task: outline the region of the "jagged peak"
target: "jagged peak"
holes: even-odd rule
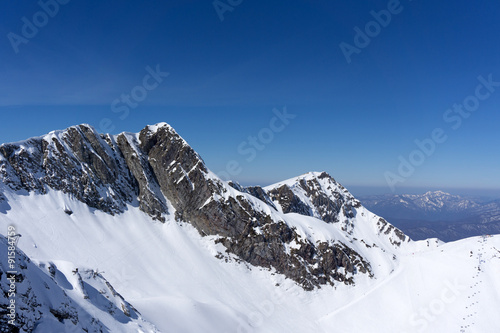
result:
[[[83,123],[81,124],[72,126],[69,128],[80,128],[80,130],[83,126],[83,128],[87,128],[92,130],[95,131],[95,128],[91,125],[87,123]]]
[[[430,195],[434,196],[436,195],[445,196],[452,196],[451,194],[440,190],[436,190],[438,191],[429,191],[424,194],[426,196],[432,196]]]
[[[318,171],[311,171],[298,176],[269,185],[264,188],[267,190],[285,185],[290,186],[288,187],[293,187],[300,183],[301,181],[322,180],[326,179],[332,183],[342,188],[344,187],[337,183],[333,177],[329,175],[326,171],[316,172]]]
[[[319,178],[320,179],[328,178],[332,180],[334,180],[332,176],[331,176],[325,171],[318,172],[316,171],[311,171],[313,172],[309,172],[298,177],[298,178],[309,179]]]
[[[43,138],[55,136],[59,136],[63,134],[67,133],[71,130],[76,130],[80,132],[84,129],[90,130],[92,132],[97,135],[98,135],[98,133],[96,129],[91,125],[87,123],[81,123],[83,124],[74,125],[70,126],[65,129],[61,130],[55,130],[50,132],[45,135],[38,137],[43,139]]]
[[[179,140],[185,146],[190,146],[186,140],[180,135],[177,132],[172,126],[165,122],[161,122],[153,125],[148,125],[141,130],[137,135],[140,143],[141,141],[141,137],[145,138],[149,138],[164,131],[171,134],[175,139],[175,140]]]
[[[173,130],[175,131],[172,126],[165,122],[160,122],[153,125],[147,125],[146,128],[147,128],[151,131],[155,132],[162,128],[166,127],[168,129]]]
[[[68,134],[71,130],[75,130],[83,135],[84,135],[83,131],[87,130],[93,133],[96,137],[100,137],[102,135],[93,126],[87,123],[81,123],[83,124],[73,125],[64,129],[54,130],[39,136],[34,136],[23,140],[1,143],[0,146],[6,146],[6,145],[22,147],[23,146],[27,146],[36,141],[43,141],[51,142],[53,138],[61,139],[63,136]],[[172,126],[165,122],[160,122],[153,125],[149,125],[144,128],[138,133],[134,133],[125,131],[116,135],[112,135],[109,133],[101,133],[116,139],[119,135],[134,136],[138,138],[140,133],[146,131],[152,134],[156,133],[163,129],[169,132],[184,143],[185,145],[189,145],[186,140],[179,135]]]
[[[67,134],[71,129],[81,132],[83,128],[87,129],[94,133],[98,137],[98,132],[94,127],[86,123],[82,123],[84,124],[74,125],[70,126],[64,129],[56,130],[51,131],[45,134],[39,136],[35,136],[22,140],[4,143],[0,144],[0,146],[4,146],[8,145],[15,146],[24,146],[29,144],[35,141],[39,141],[44,140],[50,142],[54,138],[60,139],[62,135]]]
[[[146,131],[152,134],[155,134],[162,130],[165,130],[171,133],[176,136],[177,136],[185,142],[185,141],[177,132],[172,126],[165,122],[161,122],[154,124],[145,126],[139,133],[146,132]]]

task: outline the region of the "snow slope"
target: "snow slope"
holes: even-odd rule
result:
[[[407,249],[415,252],[408,252],[403,258],[400,266],[393,275],[372,289],[364,296],[320,319],[322,326],[337,325],[347,332],[379,331],[384,332],[498,332],[500,325],[498,310],[500,303],[500,246],[500,235],[490,237],[475,237],[456,242],[443,244],[431,249],[412,246]],[[357,320],[362,313],[363,320]],[[419,241],[418,246],[427,241]]]
[[[32,261],[22,251],[13,249],[18,236],[6,238],[0,235],[0,251],[3,255],[0,259],[0,290],[4,296],[0,301],[0,332],[17,332],[14,328],[18,328],[22,332],[105,332],[143,332],[154,333],[158,331],[154,326],[144,320],[134,307],[127,303],[123,298],[99,272],[89,269],[77,269],[72,263],[60,261],[52,262]]]
[[[54,262],[70,280],[69,267],[83,267],[97,271],[149,322],[162,332],[427,332],[459,332],[462,326],[467,327],[464,332],[496,332],[500,324],[499,316],[493,316],[500,305],[500,283],[497,278],[500,273],[500,236],[469,239],[454,243],[443,244],[435,240],[405,243],[398,252],[399,261],[378,271],[379,278],[373,279],[360,275],[355,287],[341,284],[334,287],[327,286],[307,292],[294,282],[270,270],[248,266],[231,255],[223,254],[226,260],[216,259],[216,255],[224,252],[224,247],[214,242],[216,236],[202,237],[190,224],[176,222],[170,218],[165,223],[155,222],[136,207],[128,206],[125,213],[113,216],[90,208],[81,202],[59,192],[51,191],[45,195],[31,194],[19,195],[5,191],[9,206],[0,216],[0,231],[5,235],[8,225],[14,225],[21,236],[18,247],[36,262]],[[283,215],[287,222],[298,227],[305,237],[342,239],[341,233],[332,229],[335,225],[325,223],[315,218],[292,213]],[[130,327],[123,331],[138,332],[137,328]],[[72,215],[65,214],[64,209],[70,207]],[[476,269],[481,255],[481,272]],[[390,269],[394,272],[380,273]]]

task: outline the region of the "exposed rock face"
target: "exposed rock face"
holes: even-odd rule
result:
[[[323,242],[315,244],[299,236],[294,229],[290,228],[283,223],[270,223],[262,227],[262,234],[256,234],[253,229],[249,229],[249,235],[240,238],[236,241],[224,238],[220,241],[228,248],[228,251],[234,253],[244,260],[254,265],[266,267],[273,267],[279,272],[297,282],[306,290],[311,290],[321,285],[328,284],[333,285],[337,282],[352,284],[354,275],[358,273],[367,273],[371,275],[371,266],[364,258],[351,248],[339,242]]]
[[[377,227],[379,228],[379,232],[381,232],[386,235],[391,235],[389,234],[394,233],[396,237],[390,238],[391,243],[398,246],[403,242],[407,241],[408,237],[400,230],[396,228],[385,220],[386,219],[380,218],[378,222],[377,223]]]
[[[276,188],[270,188],[268,192],[270,198],[281,206],[284,213],[294,212],[303,215],[314,216],[319,218],[328,223],[339,222],[339,214],[343,208],[347,215],[353,217],[352,208],[357,208],[361,206],[359,202],[347,192],[344,187],[339,184],[329,175],[325,171],[319,175],[310,179],[302,178],[294,185],[305,200],[303,201],[290,187],[290,185],[284,184]],[[323,189],[320,180],[326,180],[328,185]]]
[[[260,186],[256,186],[244,187],[239,184],[229,180],[228,185],[237,190],[240,192],[247,193],[255,197],[264,202],[271,207],[276,210],[278,209],[276,207],[272,200],[264,189]]]
[[[297,282],[307,289],[337,281],[352,283],[354,274],[373,274],[370,263],[347,242],[358,242],[353,235],[357,210],[361,205],[351,194],[326,173],[309,175],[293,181],[266,188],[256,187],[242,188],[238,185],[225,183],[209,171],[201,158],[169,125],[163,123],[145,128],[138,134],[123,133],[117,136],[101,135],[88,125],[81,125],[22,142],[0,145],[0,181],[15,191],[23,190],[44,193],[51,189],[65,192],[92,207],[111,214],[122,213],[128,204],[135,205],[154,219],[164,221],[167,214],[175,214],[177,220],[189,222],[203,235],[217,235],[226,249],[252,265],[272,268]],[[343,231],[352,236],[345,242],[333,239],[314,242],[302,232],[289,224],[282,213],[295,213],[318,218],[328,223],[341,223]],[[391,244],[397,245],[409,239],[387,223],[379,226],[379,230],[389,231],[382,236],[391,239]]]
[[[138,197],[140,209],[148,214],[157,220],[164,221],[165,219],[162,215],[168,212],[167,204],[163,195],[161,195],[161,189],[155,174],[152,169],[148,161],[147,155],[144,155],[141,151],[136,149],[139,145],[136,136],[124,134],[120,134],[117,138],[117,144],[123,155],[126,163],[136,182],[138,187]]]
[[[84,125],[69,128],[64,132],[50,134],[42,138],[34,138],[21,143],[4,144],[0,146],[0,179],[14,190],[25,190],[46,193],[48,187],[57,190],[70,194],[91,207],[113,214],[122,212],[127,202],[131,202],[136,195],[137,183],[130,173],[119,149],[106,143],[100,135],[91,127]]]
[[[243,192],[245,192],[259,199],[275,209],[277,209],[272,200],[269,196],[263,189],[262,187],[258,186],[251,186],[253,187],[248,187],[243,190]]]
[[[283,213],[297,213],[303,215],[312,216],[311,208],[301,201],[299,197],[293,193],[291,189],[286,185],[277,188],[269,191],[269,197],[274,200],[281,206]]]

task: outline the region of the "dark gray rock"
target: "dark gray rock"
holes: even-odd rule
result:
[[[0,146],[0,154],[4,156],[0,160],[0,179],[13,190],[20,190],[33,191],[44,194],[50,188],[68,193],[89,206],[111,214],[123,212],[126,203],[133,200],[137,186],[124,161],[120,151],[115,147],[111,147],[91,128],[85,125],[81,125],[70,128],[60,135],[61,140],[56,136],[31,139],[19,144],[4,144]]]
[[[147,157],[140,153],[137,153],[133,147],[137,147],[138,145],[134,138],[128,137],[124,134],[120,134],[117,138],[117,144],[123,155],[126,163],[130,171],[134,177],[138,187],[138,192],[139,208],[154,218],[163,222],[165,219],[162,215],[168,212],[167,205],[164,197],[161,193],[161,190],[155,175],[147,159]],[[134,141],[131,143],[128,141],[130,140]]]
[[[274,204],[272,200],[269,196],[267,192],[265,192],[263,188],[259,186],[253,186],[249,187],[246,187],[243,191],[259,199],[276,210],[276,206]]]
[[[306,204],[297,196],[296,196],[286,184],[282,186],[272,190],[268,193],[270,198],[278,202],[282,208],[283,213],[295,213],[308,216],[313,216],[311,208]]]
[[[393,231],[396,236],[396,239],[390,239],[391,243],[394,245],[400,246],[402,242],[406,242],[408,237],[400,230],[389,223],[384,219],[382,218],[381,217],[377,223],[378,228],[379,227],[380,232],[385,233],[383,234],[388,235],[392,233]]]

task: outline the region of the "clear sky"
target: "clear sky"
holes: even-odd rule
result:
[[[375,188],[381,192],[411,188],[500,190],[500,4],[495,1],[472,2],[463,0],[442,2],[427,0],[356,1],[294,0],[285,2],[237,0],[206,1],[108,1],[44,0],[37,1],[3,1],[0,5],[0,142],[15,141],[81,123],[89,123],[101,131],[138,131],[146,125],[163,121],[171,124],[202,156],[212,171],[228,175],[244,184],[268,184],[310,171],[326,171],[346,186],[359,189]],[[285,120],[275,118],[278,111]]]

